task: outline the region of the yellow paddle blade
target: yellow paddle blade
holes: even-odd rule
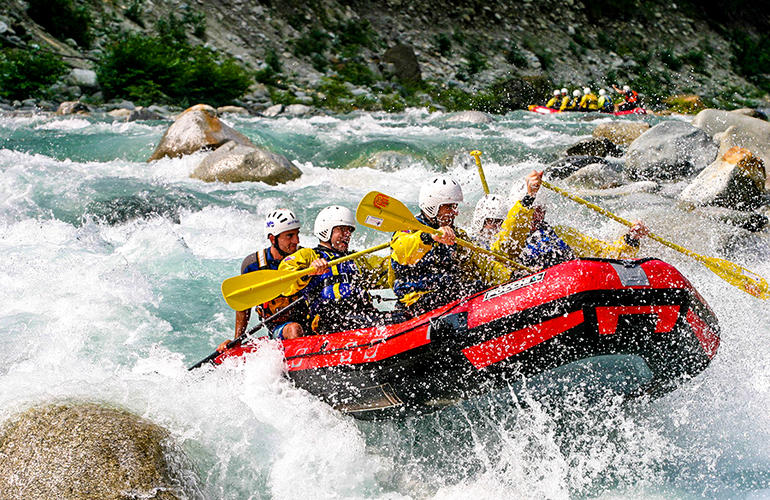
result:
[[[729,283],[758,298],[766,301],[770,296],[770,290],[768,287],[768,282],[761,276],[732,262],[712,257],[698,256],[697,260],[701,262],[713,272]]]
[[[301,276],[310,273],[310,269],[301,271],[260,270],[232,277],[224,280],[221,287],[223,296],[228,305],[236,311],[242,311],[271,300],[282,294],[287,288],[290,283],[296,280]]]
[[[421,230],[431,234],[439,232],[419,222],[411,212],[403,203],[396,199],[380,192],[372,191],[362,198],[356,210],[356,220],[364,226],[386,232],[392,232],[406,230]]]

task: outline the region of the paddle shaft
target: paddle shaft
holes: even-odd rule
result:
[[[230,341],[226,344],[225,349],[229,349],[241,343],[262,327],[269,321],[275,318],[286,311],[290,309],[300,302],[304,300],[304,297],[300,297],[275,313],[266,318],[262,319],[259,323],[242,335]],[[194,370],[218,357],[222,353],[218,351],[215,351],[205,358],[188,368],[188,371]]]
[[[475,150],[468,153],[475,158],[475,160],[479,174],[482,186],[484,193],[488,195],[490,192],[485,176],[481,162],[480,157],[482,152],[478,150]]]

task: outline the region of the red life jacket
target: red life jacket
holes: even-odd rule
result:
[[[628,103],[636,103],[638,100],[638,94],[636,91],[630,90],[625,93],[625,101]]]

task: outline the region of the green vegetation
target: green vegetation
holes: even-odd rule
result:
[[[119,97],[128,98],[142,105],[159,102],[187,105],[204,102],[217,106],[227,104],[244,93],[252,83],[252,77],[234,58],[222,58],[209,49],[199,46],[191,46],[179,33],[176,25],[169,21],[158,38],[137,34],[122,37],[107,47],[97,66],[97,74],[106,98]]]
[[[67,72],[67,68],[59,57],[46,52],[17,49],[1,49],[0,54],[0,97],[22,100],[30,97],[37,98],[46,97],[46,89]]]
[[[316,54],[322,55],[329,47],[329,41],[331,37],[323,30],[315,27],[302,35],[293,42],[294,49],[293,52],[298,57],[310,57]]]
[[[510,47],[506,53],[506,61],[511,64],[515,66],[520,68],[524,68],[528,66],[528,62],[526,58],[516,43],[512,43]]]
[[[142,19],[142,15],[144,7],[144,0],[132,0],[124,10],[124,15],[130,20],[134,22],[141,27],[145,27],[144,20]]]
[[[734,58],[732,62],[733,66],[737,72],[764,90],[770,92],[770,79],[766,75],[770,66],[770,34],[764,33],[756,37],[744,32],[739,31],[735,33],[732,40],[733,46]]]
[[[265,54],[264,67],[256,72],[254,76],[256,81],[265,84],[274,86],[279,85],[280,74],[282,71],[282,65],[275,50],[271,47],[266,50]]]
[[[52,35],[58,39],[63,40],[70,38],[76,41],[80,46],[89,48],[93,40],[92,26],[93,20],[87,6],[77,4],[71,0],[28,0],[28,8],[27,12],[32,19],[43,27]]]
[[[434,43],[436,47],[436,51],[443,56],[448,57],[452,52],[452,41],[450,37],[445,33],[441,33],[436,35],[434,39]]]
[[[679,71],[683,64],[682,60],[678,57],[676,55],[672,49],[668,48],[665,48],[660,51],[659,56],[662,63],[667,67],[673,71]]]

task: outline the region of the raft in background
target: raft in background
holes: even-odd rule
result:
[[[636,115],[641,115],[648,114],[648,111],[643,108],[640,107],[629,110],[623,111],[617,111],[610,113],[601,112],[600,110],[585,112],[587,111],[569,110],[563,112],[574,113],[586,113],[613,116]],[[546,114],[562,113],[562,111],[560,110],[540,105],[529,105],[527,110],[540,114]]]
[[[663,395],[704,370],[716,354],[720,342],[718,322],[713,312],[687,279],[672,266],[658,259],[630,260],[584,259],[570,261],[451,303],[403,323],[282,341],[288,374],[298,387],[308,390],[337,409],[363,419],[388,418],[427,413],[498,388],[510,387],[516,381],[542,375],[577,362],[609,356],[631,357],[643,361],[648,375],[619,392],[628,397]],[[259,349],[265,339],[228,349],[213,361],[220,365],[225,359],[242,357]]]

